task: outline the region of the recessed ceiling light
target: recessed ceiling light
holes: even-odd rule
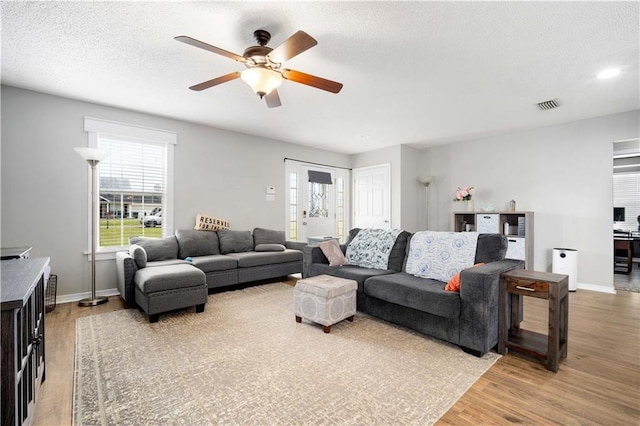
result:
[[[610,68],[600,72],[597,76],[600,79],[606,79],[611,78],[620,74],[621,70],[618,68]]]

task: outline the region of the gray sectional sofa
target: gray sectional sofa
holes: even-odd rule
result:
[[[420,278],[405,272],[410,242],[412,234],[403,231],[397,238],[390,254],[386,270],[366,268],[354,265],[330,266],[320,247],[308,246],[304,248],[303,278],[325,274],[357,281],[357,310],[376,317],[458,345],[464,350],[477,356],[481,356],[492,349],[498,342],[498,298],[500,273],[524,267],[523,261],[504,259],[508,243],[505,236],[498,234],[479,234],[474,263],[486,264],[463,270],[460,275],[460,292],[445,291],[445,282],[430,279]],[[352,229],[346,244],[340,246],[345,254],[347,247],[360,230]]]
[[[175,235],[164,238],[153,238],[135,237],[130,239],[130,248],[128,252],[117,252],[116,257],[119,293],[128,304],[136,304],[149,314],[152,321],[157,320],[156,314],[193,305],[197,306],[197,311],[202,311],[206,302],[206,291],[238,284],[280,277],[302,272],[304,243],[286,242],[284,232],[258,228],[252,231],[220,230],[216,231],[176,230]],[[199,279],[198,274],[204,274],[205,302],[200,290],[195,291]]]

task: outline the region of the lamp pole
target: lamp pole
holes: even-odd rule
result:
[[[92,179],[91,202],[91,297],[80,300],[78,304],[83,307],[99,305],[108,302],[108,298],[104,296],[96,297],[96,245],[97,237],[96,218],[97,214],[96,207],[96,195],[98,191],[97,183],[96,168],[101,159],[106,158],[107,153],[96,149],[88,148],[76,148],[76,151],[83,156],[91,168]]]

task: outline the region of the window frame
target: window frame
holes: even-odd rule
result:
[[[166,148],[166,196],[163,217],[163,237],[174,234],[174,210],[173,206],[174,192],[174,148],[177,143],[177,132],[164,130],[88,117],[84,117],[84,130],[87,134],[87,147],[98,148],[98,140],[100,136],[119,138],[134,142],[164,144]],[[85,253],[91,261],[91,192],[91,173],[87,173],[87,249]],[[119,246],[97,247],[96,254],[96,260],[104,260],[115,259],[115,252],[127,250],[128,246]],[[99,209],[96,209],[96,220],[99,224]],[[95,195],[98,204],[99,191]]]

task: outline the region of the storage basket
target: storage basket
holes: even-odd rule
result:
[[[50,312],[54,310],[56,306],[57,282],[57,275],[51,274],[48,279],[47,286],[45,292],[45,311]]]

